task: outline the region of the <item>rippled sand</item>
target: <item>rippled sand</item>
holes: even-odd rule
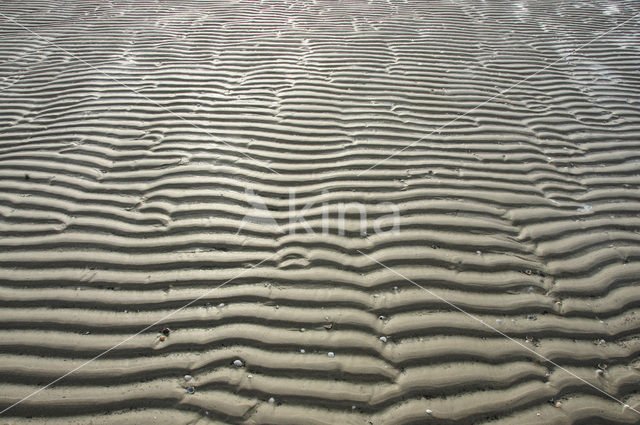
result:
[[[0,415],[0,423],[47,423],[413,424],[635,424],[640,420],[639,322],[640,290],[640,20],[635,2],[353,1],[68,2],[47,0],[0,3],[0,411],[73,369],[80,369]],[[400,213],[396,231],[391,231],[391,205]],[[360,206],[367,215],[362,229]],[[301,219],[290,220],[292,207]]]

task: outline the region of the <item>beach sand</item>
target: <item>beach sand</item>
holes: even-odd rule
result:
[[[640,310],[640,19],[634,1],[539,2],[475,1],[4,1],[0,6],[0,401],[0,424],[36,423],[382,424],[632,424],[640,422]]]

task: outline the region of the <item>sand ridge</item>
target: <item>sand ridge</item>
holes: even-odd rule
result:
[[[0,18],[0,411],[227,280],[233,280],[0,416],[0,423],[95,423],[394,424],[637,423],[638,415],[589,386],[585,381],[638,409],[639,295],[640,250],[638,20],[634,20],[558,62],[560,58],[639,12],[634,2],[307,1],[66,2],[45,0],[2,3],[0,11],[35,33]],[[399,272],[575,374],[564,372],[401,278]],[[278,226],[245,219],[254,208],[248,188]],[[399,207],[399,232],[375,232],[376,219],[390,227],[388,203]],[[358,210],[340,211],[348,203],[366,206],[366,233]],[[291,210],[304,213],[304,220],[290,220]]]

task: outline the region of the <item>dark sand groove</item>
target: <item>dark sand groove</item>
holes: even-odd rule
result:
[[[640,404],[640,294],[637,280],[640,273],[640,41],[638,17],[562,60],[565,55],[640,12],[634,1],[471,1],[311,0],[110,2],[4,1],[0,9],[0,105],[0,411],[202,295],[199,300],[0,416],[0,423],[425,424],[638,424]],[[375,259],[525,345],[517,345],[366,257]],[[398,232],[377,233],[375,225],[392,226],[387,202],[399,207]],[[273,222],[247,221],[257,196]],[[367,210],[363,228],[359,209],[340,210],[354,202]],[[304,221],[290,221],[291,210],[304,213]],[[240,277],[211,293],[207,291],[242,273]],[[160,331],[167,325],[172,333],[162,341]]]

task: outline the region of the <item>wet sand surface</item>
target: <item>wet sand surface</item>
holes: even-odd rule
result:
[[[0,415],[0,423],[437,424],[635,424],[640,420],[639,320],[640,294],[640,20],[635,2],[379,1],[245,1],[67,2],[47,0],[2,2],[0,13],[0,411],[77,367],[77,371]],[[395,229],[390,211],[399,213]]]

